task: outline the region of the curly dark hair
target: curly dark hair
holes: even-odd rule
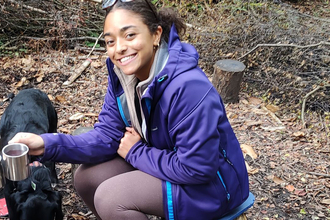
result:
[[[183,21],[183,20],[173,8],[167,8],[163,7],[158,12],[156,8],[149,0],[136,0],[129,2],[122,2],[118,0],[115,5],[106,9],[106,17],[113,9],[123,9],[131,11],[136,14],[140,16],[143,22],[143,23],[147,25],[151,33],[154,33],[157,29],[158,26],[161,26],[163,30],[162,37],[168,43],[169,34],[172,26],[174,24],[179,34],[180,35],[184,34],[186,30],[186,26]]]

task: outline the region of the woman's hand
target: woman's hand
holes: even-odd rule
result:
[[[20,132],[19,132],[8,142],[9,144],[14,143],[21,143],[27,145],[29,148],[29,154],[32,155],[36,155],[36,156],[44,154],[44,142],[41,136],[32,133]]]
[[[133,146],[135,144],[139,141],[141,140],[141,138],[139,134],[132,128],[128,127],[126,127],[126,131],[123,138],[122,138],[118,149],[117,152],[121,157],[125,159],[129,151]]]

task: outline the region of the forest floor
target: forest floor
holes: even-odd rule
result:
[[[243,1],[235,4],[230,1],[223,1],[214,5],[204,5],[202,9],[203,13],[194,13],[178,8],[187,21],[188,27],[184,40],[195,45],[200,55],[200,65],[212,81],[213,66],[218,59],[233,59],[241,61],[246,65],[238,103],[226,104],[226,111],[231,124],[242,146],[248,168],[251,192],[256,196],[255,205],[246,212],[247,219],[330,219],[330,40],[330,7],[328,1],[317,1],[305,1],[295,4],[287,2],[277,4],[267,1]],[[81,49],[54,50],[43,45],[44,49],[39,50],[41,44],[34,42],[30,43],[34,49],[16,55],[8,53],[3,47],[4,56],[0,56],[0,102],[11,92],[15,93],[24,88],[34,87],[44,90],[53,101],[59,117],[58,132],[71,134],[76,128],[93,126],[100,111],[107,86],[107,74],[105,66],[106,55],[103,50],[91,53],[92,64],[69,86],[62,85],[84,61],[90,50]],[[76,193],[72,184],[72,164],[58,163],[57,168],[60,181],[56,188],[63,196],[63,208],[66,220],[94,220],[95,218]],[[4,103],[0,108],[1,116],[8,103]],[[80,112],[84,117],[72,118]]]

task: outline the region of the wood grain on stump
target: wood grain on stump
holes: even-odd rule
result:
[[[241,62],[234,60],[227,59],[223,60],[218,60],[214,66],[214,71],[213,76],[212,83],[217,90],[218,92],[221,96],[225,104],[226,103],[236,103],[239,101],[239,97],[240,85],[242,80],[243,74],[244,68],[245,70],[245,65]]]

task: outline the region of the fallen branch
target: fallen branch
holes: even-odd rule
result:
[[[103,34],[102,32],[97,39],[92,49],[88,55],[86,59],[82,65],[77,69],[75,71],[69,78],[68,80],[63,83],[64,86],[68,86],[69,85],[82,74],[83,71],[89,66],[92,61],[89,57],[91,57],[90,56],[94,50],[97,44],[99,39],[100,39]]]
[[[8,42],[0,46],[0,50],[4,49],[6,46],[14,42],[20,38],[18,38],[11,41],[8,41]]]
[[[88,0],[96,3],[102,3],[102,0]]]
[[[330,87],[330,85],[326,85],[322,86],[318,86],[313,90],[311,92],[307,93],[303,100],[301,114],[301,116],[303,127],[305,127],[305,119],[304,115],[306,104],[306,100],[307,102],[308,97],[316,92],[320,89],[327,88],[325,87]]]
[[[308,172],[309,174],[317,176],[322,176],[328,178],[330,178],[330,175],[329,174],[325,174],[313,172]]]
[[[305,48],[314,47],[322,45],[330,45],[330,42],[321,41],[321,42],[315,44],[305,45],[305,46],[293,44],[259,44],[249,51],[242,56],[237,59],[239,60],[243,58],[254,51],[255,50],[260,47],[294,47],[302,49]]]
[[[43,14],[47,14],[47,12],[40,9],[25,5],[26,4],[21,3],[18,1],[12,0],[10,0],[8,1],[14,4],[18,4],[22,6],[24,8],[28,9],[32,11],[38,12]]]
[[[80,37],[66,38],[50,37],[45,38],[35,37],[23,36],[21,37],[25,39],[40,40],[58,40],[65,41],[63,40],[67,41],[72,40],[70,41],[77,40],[87,40],[104,41],[104,39],[103,38],[99,38],[86,36]]]

